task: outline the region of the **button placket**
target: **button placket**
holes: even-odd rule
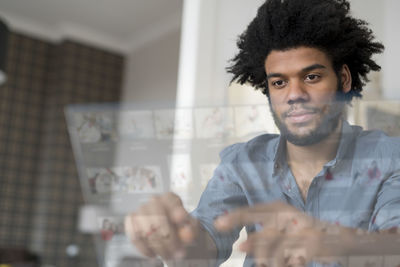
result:
[[[316,176],[311,183],[307,194],[307,197],[305,205],[306,211],[311,212],[309,213],[314,214],[313,207],[316,205],[314,205],[318,200],[316,194],[318,194],[319,186],[321,182],[321,176]]]

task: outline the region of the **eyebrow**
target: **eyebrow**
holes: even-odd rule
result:
[[[302,69],[301,72],[308,72],[317,69],[326,69],[327,67],[323,65],[319,64],[315,64],[308,66]],[[274,77],[281,77],[284,75],[280,73],[271,73],[267,75],[267,80]]]

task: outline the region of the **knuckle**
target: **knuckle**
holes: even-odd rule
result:
[[[171,202],[175,204],[182,204],[182,202],[179,196],[172,192],[170,192],[165,195],[166,199],[167,199]]]
[[[148,209],[148,205],[146,204],[144,205],[142,205],[138,210],[133,216],[135,216],[132,218],[139,218],[145,214],[146,214]]]
[[[158,195],[153,195],[155,196],[152,196],[149,202],[149,204],[153,204],[154,206],[154,204],[158,205],[160,203],[161,199],[162,198]]]

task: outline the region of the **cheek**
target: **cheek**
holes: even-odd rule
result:
[[[324,109],[329,109],[329,107],[335,104],[336,98],[336,90],[335,92],[327,93],[323,93],[314,95],[314,97],[312,97],[314,103]]]
[[[272,100],[271,99],[270,105],[271,111],[275,113],[276,114],[280,114],[279,108],[279,104],[278,104]]]
[[[274,111],[278,111],[276,110],[279,109],[279,106],[282,106],[279,96],[276,94],[271,95],[270,93],[270,99],[269,97],[270,105],[273,109]]]

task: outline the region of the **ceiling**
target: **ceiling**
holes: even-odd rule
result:
[[[180,29],[183,0],[66,0],[0,0],[0,16],[13,30],[30,34],[38,37],[55,41],[68,38],[86,42],[122,53],[128,53],[169,31]]]

